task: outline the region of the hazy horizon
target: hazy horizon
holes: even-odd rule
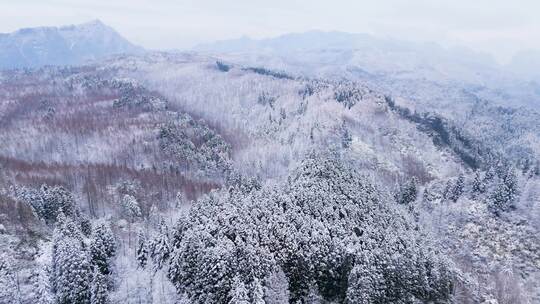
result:
[[[228,3],[211,0],[193,2],[160,0],[156,1],[81,1],[71,2],[60,0],[44,1],[24,0],[10,3],[3,1],[0,5],[0,32],[7,33],[22,28],[42,26],[58,26],[82,23],[97,19],[112,27],[129,40],[148,49],[188,49],[198,44],[247,36],[254,39],[270,38],[290,33],[304,32],[313,30],[371,34],[378,37],[420,42],[435,42],[446,47],[463,47],[490,54],[501,63],[507,63],[516,52],[540,48],[540,40],[531,37],[540,37],[540,19],[535,17],[540,8],[540,2],[525,0],[518,5],[499,0],[493,1],[482,0],[471,3],[463,1],[428,1],[420,0],[406,2],[395,0],[358,2],[341,0],[330,5],[321,1],[274,1],[270,3],[254,3],[244,0]]]

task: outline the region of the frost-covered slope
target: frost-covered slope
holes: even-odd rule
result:
[[[416,125],[399,116],[390,109],[384,95],[363,84],[346,81],[337,81],[294,79],[285,74],[271,75],[271,71],[251,69],[240,65],[230,66],[228,71],[221,71],[213,58],[188,55],[156,55],[143,58],[127,58],[111,64],[111,68],[132,65],[138,68],[125,72],[124,76],[135,77],[149,88],[158,91],[169,99],[171,103],[233,134],[233,157],[245,173],[266,177],[279,177],[285,175],[307,151],[335,146],[339,148],[344,145],[350,146],[352,153],[357,154],[362,167],[367,171],[376,170],[381,175],[399,177],[407,166],[415,167],[424,179],[445,175],[450,171],[457,170],[456,157],[447,150],[438,151],[428,135],[416,129]]]
[[[148,53],[141,56],[121,56],[82,67],[7,71],[0,73],[0,205],[0,244],[7,253],[0,256],[4,272],[18,279],[22,290],[8,296],[31,304],[40,296],[28,291],[35,285],[71,302],[76,295],[88,300],[88,288],[100,287],[113,304],[137,300],[142,303],[201,303],[229,301],[235,295],[276,303],[317,299],[323,303],[361,302],[386,303],[412,299],[445,303],[453,299],[459,303],[520,303],[540,298],[537,233],[540,229],[540,164],[536,158],[539,137],[536,115],[477,101],[466,121],[456,119],[440,108],[427,109],[414,99],[384,90],[375,80],[314,77],[295,77],[295,70],[279,71],[194,53]],[[89,274],[88,263],[100,266],[100,273],[112,282],[105,288],[99,278],[72,284],[71,273]],[[78,294],[48,289],[42,275],[55,284],[82,289]],[[47,271],[65,264],[79,272]],[[98,247],[106,245],[112,248],[105,258]],[[71,258],[87,259],[87,263],[71,263]],[[16,284],[7,275],[4,284]],[[455,112],[466,103],[456,102]]]

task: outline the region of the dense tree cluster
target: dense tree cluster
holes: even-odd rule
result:
[[[116,253],[116,242],[113,234],[108,224],[104,223],[98,223],[94,228],[92,232],[89,248],[92,263],[101,275],[107,276],[111,275],[112,271],[111,269],[112,259]]]
[[[293,77],[285,73],[286,72],[276,71],[260,67],[248,67],[243,70],[248,71],[258,74],[262,75],[269,76],[279,79],[286,79],[290,80],[294,79]]]
[[[335,86],[334,99],[338,102],[342,104],[349,109],[355,105],[362,100],[367,92],[364,91],[362,87],[360,87],[354,83],[350,82],[343,81],[336,84]]]
[[[491,177],[492,191],[488,198],[488,207],[495,215],[499,215],[503,212],[514,210],[516,201],[518,197],[518,183],[516,173],[514,168],[507,166],[500,166],[496,172],[495,176]]]
[[[416,230],[408,217],[382,198],[378,191],[363,178],[334,156],[310,155],[283,185],[248,193],[238,191],[218,192],[211,194],[197,203],[187,218],[178,223],[173,240],[174,247],[169,267],[169,276],[179,293],[187,293],[194,303],[214,302],[251,303],[260,297],[260,290],[272,290],[267,296],[278,294],[282,297],[290,293],[290,301],[302,301],[314,293],[327,300],[348,301],[352,303],[411,303],[415,301],[447,301],[452,291],[453,274],[444,258]],[[274,274],[284,273],[278,281]]]
[[[114,235],[106,222],[98,223],[93,228],[81,224],[89,222],[79,215],[71,193],[60,187],[48,187],[44,186],[37,190],[31,191],[27,189],[21,197],[41,198],[39,205],[46,211],[39,214],[56,214],[56,219],[49,224],[54,225],[50,250],[42,264],[35,271],[33,299],[34,303],[49,304],[86,303],[90,304],[107,303],[108,292],[114,286],[112,266],[117,247]],[[0,263],[0,272],[4,271],[8,275],[2,275],[1,278],[11,278],[10,269],[6,263]],[[8,282],[0,282],[1,287],[8,286]],[[84,228],[91,231],[91,233],[83,233]],[[15,301],[9,301],[5,303],[15,303]]]
[[[229,168],[230,164],[230,146],[223,140],[221,136],[209,128],[201,121],[197,121],[186,115],[181,115],[175,122],[164,125],[160,129],[158,138],[160,147],[163,152],[174,157],[174,159],[185,166],[194,166],[197,168],[204,169],[207,173],[212,172],[220,172]]]
[[[417,187],[418,182],[416,178],[414,177],[407,182],[402,185],[401,185],[399,190],[396,194],[395,196],[396,200],[399,204],[408,205],[416,201],[418,194],[418,185]]]
[[[92,269],[89,256],[87,250],[82,234],[78,229],[72,219],[60,214],[54,233],[52,258],[51,277],[51,286],[56,299],[56,303],[60,304],[75,303],[89,303],[90,299],[90,292],[92,277]]]
[[[44,220],[48,224],[54,224],[54,223],[61,212],[65,215],[73,217],[79,217],[79,212],[72,194],[62,186],[52,186],[42,185],[39,189],[27,188],[16,189],[16,194],[17,198],[24,202],[29,204],[33,209],[38,217]]]

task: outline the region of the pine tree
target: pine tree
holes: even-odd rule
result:
[[[56,304],[80,303],[83,304],[90,302],[90,285],[92,272],[88,256],[78,240],[73,238],[64,238],[57,241],[55,245],[56,249],[53,256],[53,268],[52,281],[53,289],[56,295]]]
[[[122,206],[124,215],[129,221],[135,221],[135,219],[141,217],[142,215],[141,208],[140,210],[139,204],[136,199],[131,195],[127,194],[125,195],[124,195],[121,201]]]
[[[55,294],[56,298],[56,304],[79,303],[89,303],[90,297],[91,266],[89,257],[84,244],[82,234],[79,229],[72,219],[67,217],[60,212],[53,235],[53,248],[52,255],[51,284],[52,290]]]
[[[355,266],[352,270],[349,276],[349,286],[347,290],[347,299],[348,303],[368,304],[375,303],[385,303],[385,297],[384,297],[386,285],[383,273],[378,264],[371,260],[369,260],[363,264]]]
[[[266,277],[264,287],[265,300],[266,304],[274,304],[289,303],[289,283],[288,279],[286,275],[280,267],[276,267],[278,268],[274,271],[273,271]]]
[[[116,243],[114,237],[110,228],[107,224],[103,223],[97,225],[93,232],[89,247],[90,249],[91,262],[102,274],[108,276],[111,272],[111,260],[116,253]]]
[[[257,278],[256,277],[252,283],[252,291],[253,297],[252,304],[266,304],[265,300],[264,299],[264,292],[263,287],[259,279]]]
[[[23,187],[14,187],[15,197],[19,200],[27,204],[32,207],[32,209],[38,218],[45,219],[44,214],[44,200],[43,195],[40,189],[35,189]]]
[[[486,171],[484,180],[487,182],[488,182],[494,179],[496,175],[496,171],[494,167],[490,165]]]
[[[73,238],[79,240],[82,244],[84,237],[79,228],[79,227],[71,217],[67,217],[63,212],[59,212],[56,222],[54,231],[53,236],[53,242],[55,238]]]
[[[36,276],[36,280],[34,286],[34,298],[35,304],[54,304],[54,296],[52,293],[50,282],[50,277],[48,269],[40,267]]]
[[[465,179],[464,177],[461,173],[458,178],[455,180],[448,180],[443,194],[444,199],[449,200],[455,202],[460,198],[464,191],[464,187]]]
[[[150,245],[150,256],[152,259],[155,270],[160,269],[165,265],[166,261],[170,258],[171,248],[169,241],[168,234],[168,229],[166,225],[162,222],[159,232]]]
[[[53,187],[49,187],[44,185],[41,188],[43,199],[43,215],[47,223],[54,223],[58,216],[60,212],[63,212],[66,216],[71,217],[75,217],[77,212],[76,207],[75,201],[71,193],[64,188],[60,186]]]
[[[305,303],[314,304],[320,304],[324,303],[324,299],[323,298],[319,292],[317,288],[316,283],[312,283],[309,287],[308,293],[305,299]]]
[[[341,132],[342,134],[341,139],[341,143],[343,148],[348,148],[351,146],[352,140],[352,136],[346,124],[345,120],[343,120],[341,127]]]
[[[239,277],[235,277],[233,281],[233,282],[229,295],[230,300],[229,300],[228,304],[250,304],[250,302],[248,292],[244,284]]]
[[[484,181],[481,176],[479,171],[476,171],[475,174],[473,181],[471,186],[473,195],[476,194],[480,194],[485,192],[486,190],[486,185]]]
[[[499,215],[503,212],[509,211],[515,208],[515,202],[517,198],[518,194],[517,178],[514,171],[510,168],[504,176],[503,176],[502,180],[498,182],[496,187],[494,191],[488,199],[488,207],[495,215]]]
[[[138,263],[141,268],[145,268],[147,264],[149,256],[149,250],[147,242],[146,236],[142,230],[141,229],[138,233],[137,243],[136,256]]]
[[[91,286],[91,293],[90,304],[106,304],[110,303],[108,296],[108,289],[107,278],[103,275],[99,269],[95,269],[93,275]]]
[[[18,294],[18,290],[14,271],[13,258],[6,253],[0,254],[0,303],[20,303],[20,295]]]
[[[454,184],[450,194],[449,199],[453,201],[453,202],[457,202],[457,201],[461,196],[463,194],[464,190],[465,179],[463,174],[460,174]]]
[[[80,223],[80,229],[84,236],[89,237],[92,233],[92,225],[90,220],[86,215],[82,215],[79,217]]]
[[[400,204],[408,205],[416,201],[418,193],[417,186],[417,179],[414,177],[408,181],[405,185],[401,186],[400,190],[396,196],[397,202]]]
[[[509,192],[508,195],[509,195],[508,199],[513,202],[517,197],[518,195],[518,182],[516,174],[514,169],[513,168],[509,168],[504,177],[503,181],[506,186],[507,187]]]

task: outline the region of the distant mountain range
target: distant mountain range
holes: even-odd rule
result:
[[[465,67],[469,70],[496,67],[496,63],[488,54],[480,53],[464,48],[445,48],[435,43],[422,43],[380,38],[367,34],[358,34],[334,31],[330,32],[318,31],[311,31],[303,33],[296,33],[286,34],[278,37],[258,40],[243,37],[239,39],[227,40],[197,46],[194,50],[221,53],[254,53],[265,56],[279,56],[286,59],[289,63],[294,62],[304,69],[309,69],[314,65],[352,65],[360,67],[372,74],[391,72],[407,73],[412,70],[417,71],[422,69],[426,73],[444,70],[449,77],[459,74],[459,78],[463,77]],[[452,64],[453,68],[447,66]],[[459,67],[457,71],[456,63]]]
[[[144,52],[142,48],[131,43],[110,27],[97,20],[81,24],[58,27],[42,27],[21,29],[14,32],[0,35],[0,69],[25,68],[39,67],[46,65],[74,65],[116,54],[132,54]]]
[[[460,91],[451,94],[463,94],[463,98],[476,97],[507,105],[532,105],[537,108],[540,97],[540,73],[536,67],[540,67],[540,54],[532,51],[516,55],[512,63],[505,65],[499,64],[488,54],[461,47],[447,48],[432,42],[414,42],[380,38],[366,34],[358,34],[338,32],[309,31],[311,32],[288,34],[273,38],[256,40],[245,37],[238,39],[220,41],[196,46],[195,51],[209,53],[231,61],[281,70],[312,77],[356,79],[369,82],[373,85],[402,96],[418,96],[417,91],[425,92],[427,106],[431,107],[432,103],[441,104],[449,101],[448,91]]]

